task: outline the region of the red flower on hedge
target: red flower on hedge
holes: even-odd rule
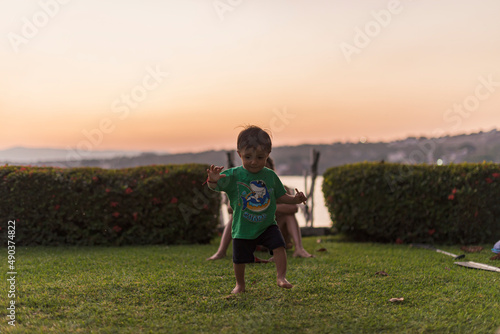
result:
[[[135,212],[132,214],[134,221],[137,221],[138,214],[139,213]]]
[[[113,215],[113,217],[117,218],[121,215],[120,214],[119,212],[115,212],[111,215]]]
[[[105,190],[106,193],[109,193],[110,191],[109,187],[108,189],[107,187]]]
[[[488,183],[492,183],[494,181],[490,178],[486,178],[486,182]]]
[[[173,197],[170,202],[170,203],[175,204],[179,201],[178,200],[176,197]]]
[[[500,173],[492,173],[492,175],[495,179],[496,178],[500,177]]]
[[[161,199],[155,197],[152,199],[152,203],[155,204],[159,204],[161,203]]]
[[[479,216],[478,215],[478,211],[475,211],[474,216],[475,217]]]
[[[403,244],[403,240],[399,238],[396,239],[396,244]]]
[[[118,233],[119,232],[123,229],[119,226],[117,225],[115,225],[114,227],[113,225],[113,230]]]
[[[59,210],[60,206],[59,204],[58,204],[54,206],[54,208],[56,211]]]
[[[453,190],[452,188],[452,194],[456,194],[457,190],[455,187]]]
[[[429,229],[428,232],[428,233],[431,237],[436,231],[435,229]]]
[[[93,176],[92,179],[92,180],[96,182],[97,180],[98,182],[98,177],[97,176]]]
[[[112,202],[110,203],[111,207],[117,207],[119,203],[117,202]]]
[[[454,200],[455,196],[454,194],[450,194],[448,197],[449,200]]]
[[[126,194],[129,194],[133,192],[133,191],[129,186],[125,191]]]

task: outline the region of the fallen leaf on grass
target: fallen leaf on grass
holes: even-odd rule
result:
[[[498,254],[490,258],[490,260],[500,260],[500,254]]]
[[[316,241],[318,244],[322,242],[322,239],[317,239]]]
[[[393,302],[400,302],[404,301],[404,298],[392,298],[388,301]]]
[[[470,253],[477,253],[482,251],[483,249],[483,247],[479,246],[462,246],[460,249],[465,252]]]
[[[318,252],[325,252],[328,250],[325,248],[321,248],[316,251]]]
[[[386,276],[390,276],[384,271],[378,271],[380,272],[376,272],[375,275]]]

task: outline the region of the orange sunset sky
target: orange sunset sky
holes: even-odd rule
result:
[[[387,1],[211,0],[73,0],[1,1],[0,9],[0,150],[15,146],[69,148],[88,150],[130,150],[179,152],[234,148],[239,125],[254,123],[272,131],[275,146],[286,145],[356,141],[366,137],[369,142],[402,139],[408,136],[435,136],[491,130],[500,126],[500,0],[415,0]]]

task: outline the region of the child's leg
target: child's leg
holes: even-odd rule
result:
[[[278,247],[280,248],[273,249],[273,254],[274,262],[276,263],[277,275],[277,282],[278,286],[289,289],[294,287],[293,286],[293,285],[286,280],[287,262],[286,252],[284,247]]]
[[[245,292],[245,277],[244,279],[245,271],[245,264],[243,263],[233,263],[234,272],[235,272],[236,281],[236,285],[234,289],[233,289],[231,293],[235,294]]]
[[[281,214],[280,215],[276,215],[276,220],[281,233],[285,241],[286,247],[286,249],[290,249],[294,247],[293,246],[291,240],[291,235],[289,232],[288,223],[287,218],[286,220],[287,215]]]
[[[258,237],[257,242],[262,244],[272,250],[273,258],[276,264],[277,274],[277,280],[278,286],[289,289],[293,287],[286,279],[287,264],[287,260],[285,246],[285,242],[279,229],[277,225],[272,225]]]
[[[231,235],[232,225],[232,215],[229,221],[226,225],[223,232],[218,250],[215,254],[205,260],[213,260],[225,258],[227,249],[232,239]]]
[[[249,239],[237,239],[233,239],[233,266],[235,274],[236,280],[236,285],[232,292],[233,293],[240,293],[245,291],[245,263],[252,263],[255,261],[254,254],[256,244],[255,240]]]
[[[285,215],[281,218],[286,222],[286,227],[289,233],[291,234],[295,244],[295,250],[292,257],[305,257],[303,258],[311,257],[315,257],[310,254],[303,248],[302,241],[301,231],[296,218],[295,215]]]

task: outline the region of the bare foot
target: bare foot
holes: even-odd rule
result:
[[[236,286],[231,292],[231,294],[236,294],[245,292],[245,287],[243,286],[236,285]]]
[[[227,255],[223,254],[216,253],[210,257],[206,259],[207,261],[212,260],[216,260],[225,258],[225,256]]]
[[[284,288],[289,289],[293,288],[293,285],[290,283],[285,279],[278,279],[277,282],[278,286]]]
[[[306,251],[306,250],[302,248],[303,249],[298,249],[293,253],[293,257],[297,257],[308,258],[314,257],[314,255],[312,255]]]

